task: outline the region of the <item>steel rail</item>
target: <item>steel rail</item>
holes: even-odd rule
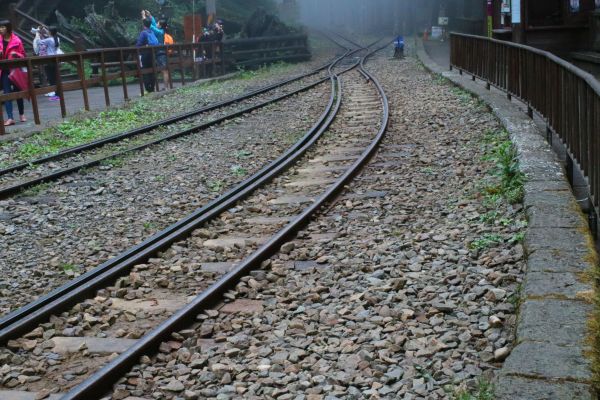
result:
[[[4,168],[0,169],[0,176],[19,171],[31,166],[38,165],[64,158],[67,156],[100,147],[104,145],[120,141],[124,139],[134,137],[149,132],[162,126],[167,126],[198,115],[232,105],[259,95],[282,87],[294,82],[316,74],[328,68],[335,59],[319,67],[304,74],[269,85],[246,93],[231,99],[221,101],[187,112],[179,114],[175,116],[163,119],[150,124],[121,133],[92,141],[81,145],[68,148],[51,155],[45,156],[32,160],[13,164]],[[346,49],[346,55],[350,50],[335,40],[329,39],[335,44]]]
[[[368,162],[377,150],[385,135],[389,120],[389,106],[387,98],[382,87],[374,76],[364,69],[364,60],[380,48],[370,53],[361,60],[360,68],[375,86],[382,101],[383,113],[381,126],[375,138],[367,148],[345,173],[320,197],[297,217],[257,250],[198,296],[191,302],[149,333],[141,338],[130,348],[62,397],[62,400],[86,400],[102,397],[108,387],[110,387],[136,364],[141,356],[157,348],[161,342],[169,338],[172,333],[188,325],[198,314],[217,303],[225,292],[235,286],[240,279],[252,270],[260,267],[261,262],[276,254],[285,242],[295,236],[300,229],[307,224],[317,211],[337,196],[351,180]],[[338,78],[338,111],[341,100],[342,83]]]
[[[0,199],[4,199],[16,194],[26,189],[40,184],[54,181],[60,178],[76,172],[82,169],[96,166],[108,160],[145,149],[155,145],[199,132],[211,127],[283,100],[311,89],[327,81],[327,77],[322,79],[291,92],[282,95],[228,114],[210,121],[202,123],[197,125],[126,149],[79,163],[42,176],[18,182],[18,183],[0,188]]]
[[[331,113],[335,97],[335,79],[331,77],[332,89],[328,105],[313,127],[293,146],[271,163],[221,196],[181,220],[117,256],[32,302],[16,310],[0,319],[0,344],[5,344],[9,340],[25,333],[57,311],[65,308],[74,303],[83,296],[91,293],[104,283],[125,273],[129,268],[150,258],[176,241],[188,236],[191,231],[214,218],[244,198],[261,185],[273,178],[275,174],[292,164],[306,150],[305,145],[314,135],[321,135],[332,122]],[[342,73],[355,68],[359,63],[347,68]],[[345,56],[337,58],[336,63],[340,62]]]
[[[142,144],[100,157],[85,161],[42,176],[22,181],[9,186],[0,187],[0,199],[4,199],[20,192],[26,189],[44,183],[51,182],[85,168],[94,167],[108,160],[151,147],[160,143],[172,140],[198,132],[258,109],[262,108],[311,89],[329,80],[329,78],[323,78],[296,90],[267,100],[263,102],[235,111],[213,120],[149,141]],[[328,71],[329,72],[331,67],[344,58],[360,50],[360,49],[352,51],[348,50],[345,54],[333,61],[330,65]]]

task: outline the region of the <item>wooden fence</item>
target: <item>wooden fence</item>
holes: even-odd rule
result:
[[[303,34],[293,35],[229,40],[225,42],[225,57],[232,65],[238,68],[244,68],[281,61],[289,62],[296,61],[304,61],[310,59],[310,53],[308,47],[307,36]]]
[[[22,68],[27,74],[28,87],[21,91],[0,95],[0,102],[19,99],[27,99],[31,101],[35,123],[41,124],[36,96],[54,92],[60,95],[60,108],[63,119],[67,114],[65,97],[61,94],[66,91],[81,90],[84,108],[89,111],[88,89],[92,86],[103,86],[106,106],[110,106],[109,85],[116,80],[123,87],[123,98],[129,100],[128,79],[133,77],[139,83],[140,95],[144,95],[143,75],[152,74],[156,80],[159,72],[165,71],[169,74],[172,88],[175,72],[177,72],[182,85],[186,83],[186,74],[194,80],[202,77],[224,73],[223,44],[218,42],[205,43],[176,44],[167,46],[133,47],[95,50],[52,56],[27,58],[0,62],[0,69],[9,69]],[[56,86],[36,87],[33,70],[43,68],[48,65],[56,66]],[[76,68],[76,78],[64,81],[58,66],[62,63],[69,63]],[[143,68],[140,64],[140,56],[145,52],[151,54],[152,68]],[[166,54],[166,65],[162,67],[157,65],[156,56],[160,51]],[[2,107],[0,107],[0,121],[4,119]],[[4,125],[0,123],[0,134],[4,133]],[[210,59],[203,56],[208,52],[213,55]],[[98,71],[97,75],[92,74],[93,69]]]
[[[36,96],[52,92],[62,93],[66,91],[80,90],[85,110],[91,109],[87,90],[95,85],[103,87],[106,106],[110,106],[109,86],[116,84],[122,86],[123,98],[127,101],[130,97],[128,85],[133,80],[139,84],[140,95],[144,95],[143,75],[152,74],[157,80],[161,71],[167,71],[171,84],[176,79],[184,86],[187,79],[195,80],[225,73],[227,70],[250,67],[280,61],[302,61],[310,58],[306,35],[287,36],[251,39],[240,39],[221,42],[203,42],[139,48],[135,47],[91,50],[54,56],[36,57],[0,62],[0,69],[9,69],[22,68],[27,74],[28,87],[24,90],[7,94],[0,94],[0,102],[19,99],[27,99],[31,101],[35,124],[41,124],[38,102]],[[39,71],[48,65],[59,66],[71,65],[72,73],[65,77],[60,68],[56,68],[56,85],[43,87],[37,79]],[[142,68],[139,61],[142,52],[150,52],[152,56],[152,68]],[[167,61],[165,66],[158,66],[156,62],[156,54],[165,52]],[[60,107],[63,118],[68,114],[64,96],[60,96]],[[0,121],[4,120],[3,110],[0,106]],[[0,135],[5,133],[4,126],[0,123]]]
[[[590,201],[597,214],[600,197],[600,83],[590,74],[548,52],[523,45],[476,36],[460,34],[451,34],[451,67],[472,74],[473,79],[479,78],[487,82],[488,88],[494,86],[521,100],[527,104],[529,116],[533,116],[534,111],[546,120],[548,139],[552,141],[552,133],[556,134],[564,144],[567,150],[567,167],[569,179],[573,181],[572,168],[574,162],[578,163],[588,181],[590,189]]]

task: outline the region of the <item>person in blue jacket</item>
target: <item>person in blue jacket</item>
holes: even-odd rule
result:
[[[136,47],[144,47],[155,46],[159,44],[159,42],[151,28],[151,20],[146,17],[143,21],[143,29],[140,34],[136,43]],[[152,56],[152,52],[146,49],[140,51],[140,58],[141,68],[152,68],[153,64]],[[155,92],[155,84],[156,78],[153,73],[147,73],[143,75],[144,86],[147,92]]]
[[[404,58],[404,40],[403,36],[400,35],[395,39],[394,44],[395,47],[394,58]]]

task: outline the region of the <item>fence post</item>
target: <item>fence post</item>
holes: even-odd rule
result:
[[[106,107],[109,107],[110,105],[109,89],[108,84],[106,70],[105,58],[105,54],[104,50],[101,50],[101,61],[102,77],[103,85],[105,100]]]
[[[225,75],[225,52],[224,43],[222,42],[220,42],[220,46],[221,62],[221,75]]]
[[[152,62],[152,73],[154,78],[155,92],[158,91],[159,87],[158,77],[157,72],[157,67],[156,52],[154,46],[150,46],[151,50]]]
[[[141,70],[140,50],[138,47],[136,50],[136,61],[135,59],[137,69],[138,81],[140,88],[140,95],[144,97],[144,91],[143,76]]]
[[[598,218],[594,205],[590,198],[589,203],[590,203],[590,207],[588,215],[588,221],[589,227],[594,239],[598,239]]]
[[[31,59],[27,59],[28,81],[28,87],[30,95],[30,99],[34,116],[34,121],[36,125],[40,125],[41,123],[36,93],[35,92],[35,87],[33,77],[33,68],[32,64]]]
[[[4,135],[6,132],[5,133],[4,119],[3,110],[4,106],[3,102],[0,102],[0,135]]]
[[[83,56],[80,54],[78,59],[78,63],[77,67],[82,89],[84,104],[85,110],[88,111],[90,110],[89,103],[85,73]]]
[[[567,178],[571,186],[573,186],[574,182],[574,164],[573,160],[567,151],[566,158],[566,164],[565,168],[566,170]]]
[[[184,86],[185,84],[185,70],[183,58],[183,45],[179,44],[178,47],[178,54],[180,70],[181,78],[181,85]]]
[[[169,54],[171,50],[171,46],[170,45],[165,47],[166,66],[167,70],[167,74],[169,82],[169,89],[173,89],[172,75],[171,70],[171,65],[170,58]],[[165,85],[166,87],[166,82]]]
[[[552,146],[553,138],[552,130],[551,129],[549,125],[547,125],[546,130],[546,139],[549,145]]]
[[[128,94],[127,79],[125,72],[124,58],[123,49],[119,49],[119,56],[120,68],[122,84],[124,99],[125,101],[129,100]]]
[[[63,89],[62,86],[62,78],[60,69],[60,65],[59,56],[55,56],[52,62],[55,62],[56,70],[56,93],[58,94],[60,103],[62,119],[63,118],[67,117],[67,113]]]

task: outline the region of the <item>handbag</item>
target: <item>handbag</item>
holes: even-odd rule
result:
[[[11,69],[9,75],[9,79],[11,82],[18,90],[28,92],[29,84],[28,77],[27,68],[23,67],[24,68],[15,68]],[[29,100],[29,92],[27,97]]]

